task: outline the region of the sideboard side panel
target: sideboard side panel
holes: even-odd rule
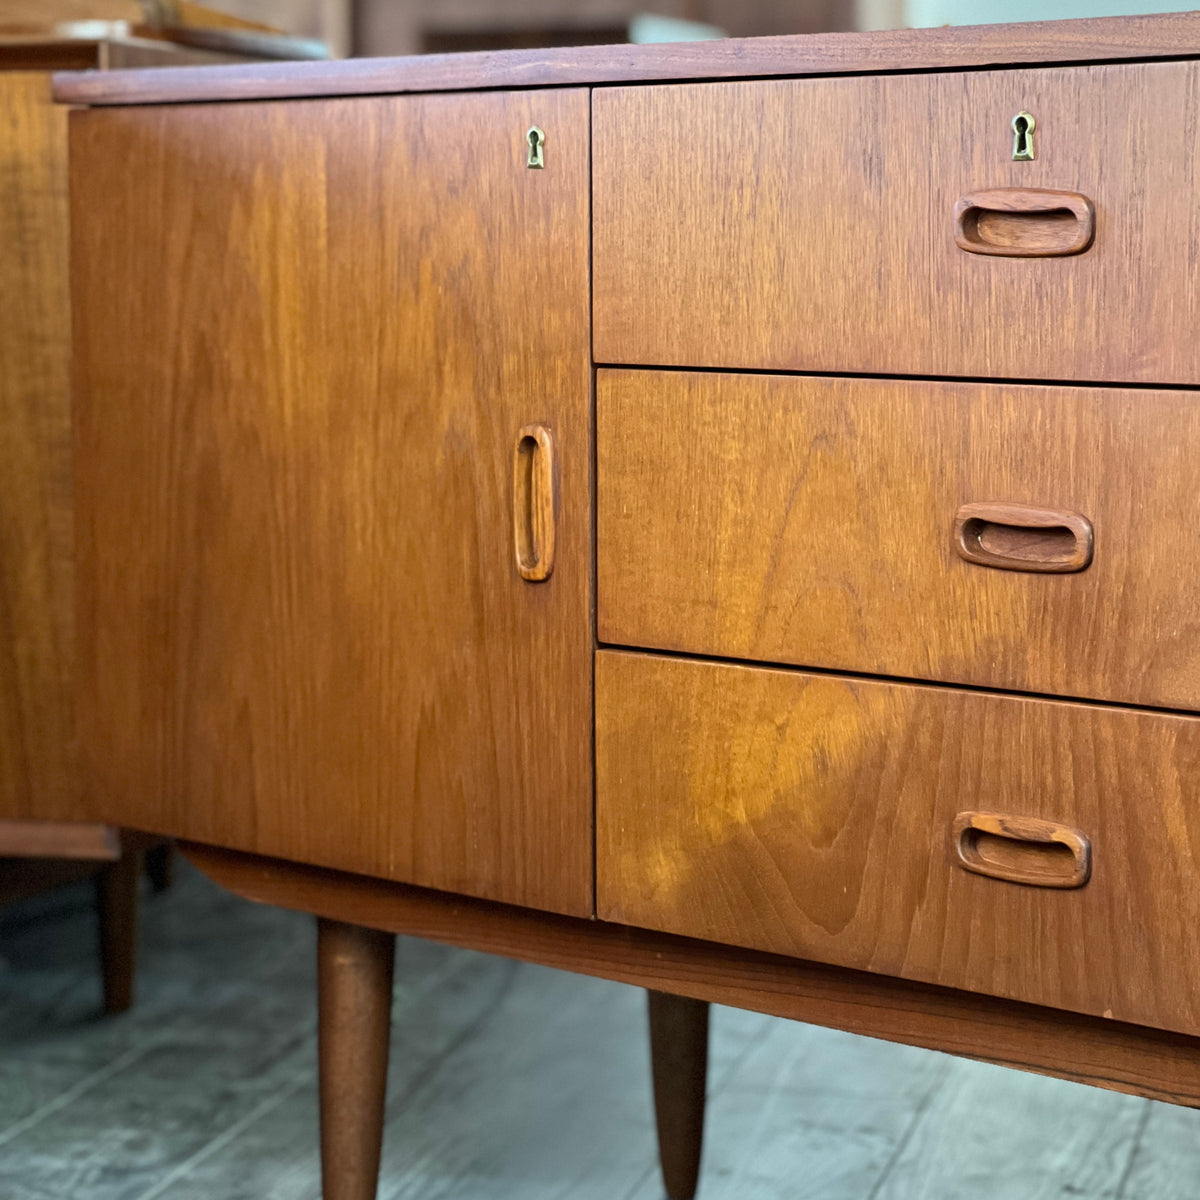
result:
[[[4,149],[0,164],[0,626],[0,817],[76,817],[77,778],[72,757],[71,657],[73,646],[69,372],[70,346],[67,223],[66,116],[51,101],[49,75],[35,70],[0,73],[0,126],[4,131]]]

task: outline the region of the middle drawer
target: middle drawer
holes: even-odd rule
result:
[[[598,617],[600,641],[614,644],[1182,708],[1200,708],[1200,541],[1193,536],[1190,517],[1200,485],[1200,400],[1185,392],[621,370],[600,371],[597,400]]]

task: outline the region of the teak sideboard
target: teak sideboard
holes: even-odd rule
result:
[[[1173,16],[701,44],[62,76],[56,94],[71,105],[79,725],[91,816],[185,840],[200,868],[239,893],[319,916],[323,1141],[327,1200],[363,1200],[375,1191],[395,931],[636,983],[650,990],[660,1137],[669,1192],[690,1196],[698,1167],[709,1000],[1200,1106],[1200,556],[1190,517],[1200,475],[1200,13]]]

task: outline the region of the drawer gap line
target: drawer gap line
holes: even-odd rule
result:
[[[1019,378],[999,376],[967,376],[920,374],[885,374],[860,371],[805,371],[792,369],[666,365],[650,363],[597,362],[593,363],[596,370],[663,372],[690,374],[709,374],[727,376],[759,376],[822,379],[839,379],[890,382],[981,385],[986,384],[1014,387],[1032,387],[1135,391],[1200,392],[1200,383],[1167,383],[1130,380],[1119,381],[1052,379],[1035,377]]]
[[[1005,696],[1015,698],[1158,714],[1196,719],[1200,717],[1200,709],[1194,710],[1067,694],[1039,692],[1004,687],[928,679],[844,669],[676,650],[663,649],[598,640],[597,649],[638,655],[744,667],[762,670],[774,670],[857,681]]]

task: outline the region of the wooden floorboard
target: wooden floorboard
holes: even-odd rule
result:
[[[312,920],[234,899],[185,867],[174,890],[146,901],[138,1005],[124,1017],[101,1019],[90,889],[71,888],[0,913],[0,1198],[13,1200],[318,1200]],[[1200,1193],[1200,1113],[724,1008],[715,1014],[702,1200],[966,1200],[1041,1200],[1070,1195],[1112,1200],[1188,1200]],[[632,988],[403,938],[399,944],[381,1200],[659,1200],[649,1096],[644,999]]]
[[[799,1195],[865,1198],[885,1168],[924,1098],[939,1083],[951,1061],[943,1056],[764,1017],[767,1034],[725,1082],[714,1080],[705,1161],[706,1196],[751,1196],[771,1200],[788,1200]],[[635,1200],[656,1200],[661,1194],[655,1179]]]
[[[180,1165],[158,1188],[135,1200],[207,1200],[218,1195],[223,1200],[319,1200],[318,1134],[312,1029],[309,1033],[310,1061],[307,1072],[251,1121],[229,1129],[219,1146]],[[408,1090],[412,1080],[431,1070],[463,1030],[486,1014],[489,1000],[508,964],[445,950],[430,956],[428,944],[409,942],[400,946],[396,966],[407,978],[397,980],[389,1093],[394,1096]]]
[[[1125,1186],[1117,1200],[1194,1200],[1200,1193],[1200,1124],[1197,1120],[1197,1111],[1160,1104],[1152,1104],[1148,1107],[1145,1128],[1131,1162]]]
[[[986,1065],[956,1063],[876,1195],[876,1200],[1004,1200],[1045,1200],[1078,1195],[1093,1200],[1114,1200],[1148,1101]]]

